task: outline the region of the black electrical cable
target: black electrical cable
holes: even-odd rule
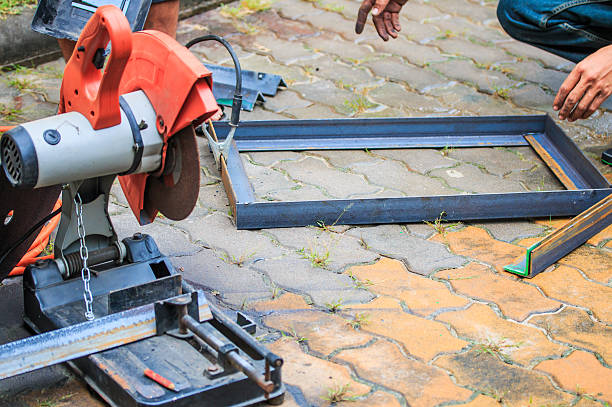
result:
[[[241,93],[242,87],[242,76],[241,67],[238,58],[230,44],[223,38],[216,35],[211,34],[198,37],[188,42],[185,46],[189,48],[194,45],[206,41],[216,41],[222,44],[230,54],[235,68],[236,76],[236,82],[234,96],[232,103],[232,112],[230,122],[233,126],[238,126],[240,112],[242,104],[242,97]]]
[[[61,213],[61,207],[50,214],[46,216],[31,228],[21,237],[8,249],[4,252],[0,258],[0,264],[2,264],[8,255],[16,249],[32,234],[38,229],[43,226],[43,225],[54,217]]]

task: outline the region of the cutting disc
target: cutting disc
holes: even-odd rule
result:
[[[4,173],[0,171],[0,281],[6,277],[26,253],[40,231],[42,226],[37,229],[22,243],[2,260],[5,253],[23,236],[42,219],[51,213],[60,193],[60,186],[54,186],[37,189],[19,189],[11,186]]]
[[[195,132],[193,126],[188,126],[170,138],[166,155],[166,161],[164,173],[161,177],[149,177],[146,184],[144,203],[144,208],[155,208],[170,220],[181,220],[187,217],[196,205],[200,186],[200,175],[199,152]]]

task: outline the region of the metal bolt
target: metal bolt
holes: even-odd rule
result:
[[[208,372],[212,373],[218,371],[218,366],[214,365],[212,365],[207,368]]]

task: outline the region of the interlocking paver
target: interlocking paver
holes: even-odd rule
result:
[[[491,97],[467,85],[452,81],[449,86],[437,87],[435,86],[427,90],[428,94],[438,97],[447,105],[451,106],[457,111],[452,114],[470,115],[503,115],[522,114],[523,111],[499,97]]]
[[[368,263],[378,259],[379,255],[371,251],[364,249],[358,240],[351,236],[340,233],[332,233],[326,230],[319,228],[312,227],[310,228],[288,228],[268,229],[266,233],[270,234],[283,246],[287,248],[291,248],[300,253],[303,257],[316,262],[315,255],[325,258],[323,264],[319,264],[320,267],[332,270],[341,270],[349,265],[363,263]],[[334,230],[332,225],[330,230]]]
[[[401,405],[397,399],[393,396],[387,393],[381,392],[383,391],[378,391],[373,394],[364,400],[356,400],[350,402],[350,406],[355,407],[400,407]]]
[[[307,107],[312,105],[312,102],[307,100],[302,99],[296,92],[289,90],[285,90],[280,92],[279,92],[273,97],[266,97],[265,107],[266,109],[276,113],[280,113],[290,109],[301,108]]]
[[[550,53],[544,52],[534,46],[510,39],[503,41],[497,42],[497,46],[504,48],[506,50],[512,54],[533,59],[541,63],[546,67],[564,71],[569,73],[575,64],[565,59]]]
[[[339,316],[317,311],[300,311],[302,312],[282,313],[272,314],[264,319],[264,323],[271,328],[282,331],[294,339],[304,343],[310,351],[316,352],[324,357],[341,348],[358,347],[362,347],[374,338],[364,332],[351,328],[346,320]]]
[[[301,94],[305,99],[318,103],[321,103],[339,109],[341,113],[343,112],[350,113],[344,103],[352,100],[355,96],[354,92],[339,88],[330,80],[320,80],[311,83],[297,84],[292,87],[292,88]]]
[[[278,297],[271,300],[263,301],[253,304],[252,308],[257,311],[267,312],[272,313],[273,311],[292,310],[299,310],[312,309],[311,305],[307,304],[302,296],[287,292]]]
[[[328,193],[330,197],[339,198],[348,198],[358,194],[370,194],[378,191],[382,188],[369,184],[363,176],[359,175],[342,172],[336,169],[328,167],[325,162],[312,156],[308,156],[303,160],[298,163],[292,162],[283,162],[278,164],[277,167],[285,171],[294,179],[307,183],[319,186]]]
[[[559,310],[562,304],[543,296],[535,287],[518,281],[507,274],[495,274],[488,267],[475,263],[471,263],[467,266],[459,269],[445,270],[438,272],[435,276],[449,281],[454,290],[463,294],[482,301],[493,302],[498,306],[504,315],[517,321],[522,321],[533,313]]]
[[[511,80],[502,73],[481,69],[475,66],[471,61],[457,59],[443,63],[432,64],[431,68],[435,71],[447,77],[473,86],[480,91],[490,94],[503,90],[507,90],[514,86],[515,82]]]
[[[372,51],[367,46],[355,43],[354,41],[348,41],[344,40],[338,35],[322,35],[309,38],[304,40],[304,43],[313,49],[317,52],[321,52],[330,55],[326,58],[334,58],[334,56],[341,58],[344,61],[357,61],[366,59],[371,57]],[[344,75],[346,79],[351,78],[352,75]]]
[[[461,38],[456,37],[454,33],[443,33],[437,37],[435,41],[429,42],[447,54],[467,57],[472,59],[479,64],[483,65],[483,68],[490,69],[489,66],[492,64],[508,61],[513,61],[513,58],[501,49],[489,44],[483,45]]]
[[[233,224],[230,218],[224,214],[220,214],[217,212],[204,217],[198,217],[192,216],[181,222],[178,226],[189,233],[192,242],[198,242],[207,247],[215,249],[221,252],[227,252],[227,258],[230,263],[240,261],[246,263],[250,263],[253,259],[278,257],[284,253],[283,249],[279,247],[270,239],[265,235],[260,232],[247,230],[237,231],[231,235],[222,233],[210,233],[211,230],[221,230],[229,227],[234,228]]]
[[[227,303],[239,309],[251,302],[269,299],[273,293],[273,288],[267,284],[264,275],[247,267],[229,263],[227,258],[221,259],[211,250],[203,250],[194,255],[173,258],[172,263],[177,270],[182,271],[183,278],[194,283],[198,287],[205,288],[208,292]]]
[[[347,367],[320,359],[303,353],[299,345],[293,340],[285,338],[267,346],[271,351],[280,355],[291,355],[292,357],[285,360],[283,367],[283,382],[295,387],[300,390],[302,395],[311,406],[325,406],[330,404],[324,398],[328,396],[328,391],[342,386],[349,385],[349,395],[354,396],[364,395],[370,391],[370,387],[355,381],[351,376]]]
[[[440,168],[449,168],[457,165],[458,162],[442,154],[440,150],[425,149],[409,150],[386,150],[375,150],[374,154],[390,158],[404,162],[408,167],[410,169],[418,172],[424,174],[428,173],[432,170]]]
[[[375,85],[379,81],[370,74],[367,70],[350,65],[339,63],[336,59],[329,56],[325,56],[315,60],[304,63],[303,68],[308,72],[319,77],[333,81],[338,87],[347,90],[351,90],[351,88],[369,86]],[[338,48],[342,46],[337,44]]]
[[[511,264],[519,257],[524,256],[525,252],[522,248],[503,242],[491,238],[485,230],[475,227],[469,226],[459,230],[433,236],[430,240],[447,244],[453,253],[470,257],[492,265],[498,270],[503,270],[503,266]]]
[[[361,65],[367,66],[377,76],[393,82],[399,82],[407,84],[411,88],[420,92],[436,84],[443,84],[448,83],[448,80],[431,71],[418,68],[407,63],[400,58],[396,57],[390,57],[386,58],[377,58],[366,62]]]
[[[448,376],[439,370],[423,363],[406,358],[395,345],[385,341],[379,340],[375,344],[363,349],[345,350],[339,353],[335,358],[352,364],[360,377],[399,392],[403,395],[410,406],[421,407],[435,406],[445,402],[465,400],[471,395],[471,391],[461,388],[454,384]],[[394,365],[393,369],[389,369],[389,364]]]
[[[415,43],[409,40],[402,34],[392,42],[385,42],[381,44],[381,40],[376,35],[369,35],[363,39],[363,42],[373,46],[377,52],[392,55],[404,57],[409,62],[414,65],[421,66],[435,62],[445,61],[449,58],[444,56],[435,48]],[[420,25],[413,25],[416,27],[424,27]],[[405,32],[406,28],[401,32]]]
[[[558,313],[543,315],[535,315],[527,321],[543,329],[553,338],[558,341],[569,344],[575,347],[589,350],[599,354],[609,365],[612,364],[612,327],[594,320],[588,315],[586,311],[572,307],[567,307]]]
[[[609,299],[612,298],[612,287],[588,281],[575,269],[564,265],[560,265],[552,271],[541,273],[532,279],[532,282],[542,289],[545,294],[550,297],[564,302],[570,304],[585,307],[591,310],[596,317],[602,321],[609,324],[612,323],[612,307],[610,307]]]
[[[494,399],[493,398],[482,395],[478,395],[475,399],[470,402],[466,404],[461,404],[462,407],[499,407],[500,403]]]
[[[500,147],[492,148],[480,147],[474,148],[459,148],[448,150],[448,157],[452,158],[459,161],[476,164],[484,167],[487,172],[494,175],[502,176],[517,171],[529,170],[540,161],[526,158],[525,153],[532,150],[528,147],[520,147],[513,150]]]
[[[407,196],[453,195],[455,192],[438,179],[425,176],[409,170],[404,164],[397,161],[387,160],[375,164],[362,166],[358,165],[353,166],[353,172],[364,174],[370,183],[402,192]]]
[[[546,228],[530,222],[524,221],[505,222],[499,221],[487,221],[489,222],[474,224],[475,226],[486,229],[495,239],[509,243],[517,240],[526,238],[530,236],[540,236],[545,232]],[[542,239],[542,237],[535,239],[538,241]]]
[[[430,97],[409,91],[402,86],[395,83],[386,83],[369,92],[370,97],[374,102],[394,108],[402,110],[406,116],[424,116],[447,111],[447,109],[435,99]]]
[[[473,304],[466,310],[444,313],[436,317],[437,320],[449,323],[457,332],[460,337],[468,338],[486,348],[493,349],[509,360],[527,367],[535,361],[548,357],[561,356],[568,348],[562,345],[551,343],[540,330],[518,323],[500,318],[490,307],[482,304]]]
[[[477,352],[473,350],[462,354],[443,356],[436,360],[434,364],[450,371],[459,385],[468,386],[509,406],[520,406],[556,404],[564,405],[570,402],[573,397],[554,388],[546,376],[529,370],[504,363],[497,357],[487,352]]]
[[[378,151],[374,152],[371,151],[367,152],[363,150],[321,150],[317,151],[311,151],[306,154],[313,155],[325,158],[330,164],[330,165],[342,170],[348,169],[367,168],[374,166],[382,162],[383,158],[376,155]]]
[[[399,300],[389,297],[384,296],[380,296],[367,303],[361,304],[353,304],[347,305],[344,309],[348,311],[355,310],[359,311],[364,310],[370,311],[373,310],[403,310],[402,306]],[[369,313],[364,314],[369,318]]]
[[[266,29],[270,30],[280,38],[291,41],[297,38],[306,38],[314,36],[318,36],[319,32],[308,24],[301,21],[281,18],[275,10],[268,10],[265,12],[255,14],[260,24],[265,25]]]
[[[559,260],[558,264],[563,264],[574,267],[582,271],[588,278],[601,283],[607,284],[612,283],[612,253],[610,252],[599,249],[586,246],[581,246],[565,257]]]
[[[297,83],[310,82],[311,78],[307,74],[301,67],[294,65],[283,65],[274,63],[270,56],[264,55],[254,55],[256,54],[250,56],[243,61],[241,61],[241,66],[245,69],[279,75],[285,80],[288,85],[291,85]],[[255,47],[259,44],[255,43]]]
[[[611,240],[612,240],[612,225],[611,225],[594,236],[587,241],[588,244],[594,246],[599,246],[606,241]]]
[[[505,73],[518,80],[524,80],[548,87],[552,91],[557,91],[567,76],[567,73],[556,70],[543,68],[541,65],[533,61],[522,61],[504,64],[506,63],[500,65],[500,67]]]
[[[256,262],[250,267],[267,275],[269,279],[282,288],[309,295],[314,303],[321,307],[325,307],[325,304],[339,301],[344,304],[369,301],[375,296],[366,290],[356,288],[354,282],[348,276],[321,269],[313,266],[310,260],[302,258],[300,254],[296,253],[276,259]]]
[[[452,294],[444,284],[437,282],[407,271],[404,265],[399,261],[383,257],[380,261],[372,265],[358,266],[351,267],[346,273],[355,277],[368,286],[371,292],[394,297],[402,301],[407,308],[414,314],[425,317],[437,311],[463,307],[470,302],[464,298]]]
[[[550,114],[555,114],[551,107],[554,99],[554,94],[550,94],[544,91],[541,87],[531,84],[527,84],[519,87],[507,88],[507,94],[514,103],[521,107],[530,108],[549,113]]]
[[[440,10],[450,10],[453,14],[462,16],[468,18],[473,21],[487,21],[485,20],[496,18],[495,8],[491,7],[486,7],[487,4],[480,3],[476,4],[472,2],[464,0],[436,0],[429,3]]]
[[[494,193],[521,192],[525,190],[523,186],[518,182],[486,173],[485,166],[462,163],[458,166],[450,169],[439,169],[431,171],[429,175],[433,177],[437,177],[444,180],[449,186],[458,190],[473,193]]]
[[[406,265],[409,271],[424,275],[428,275],[437,270],[447,268],[458,267],[465,263],[465,258],[450,253],[444,245],[410,236],[405,229],[398,225],[384,225],[376,227],[357,227],[352,229],[347,232],[348,234],[364,241],[369,248],[383,255],[393,258],[402,260]]]
[[[602,366],[593,354],[578,350],[565,358],[545,361],[537,365],[535,369],[541,370],[547,372],[564,388],[569,391],[574,391],[588,394],[592,397],[608,402],[612,402],[612,369]]]
[[[437,355],[442,353],[458,351],[466,346],[467,342],[456,338],[449,332],[443,324],[412,315],[401,311],[387,310],[378,310],[369,312],[369,322],[362,327],[363,331],[383,336],[395,340],[405,347],[407,352],[419,359],[427,362]]]

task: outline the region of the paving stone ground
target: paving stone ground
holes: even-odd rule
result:
[[[139,230],[154,236],[161,248],[189,280],[206,289],[211,300],[230,310],[244,310],[258,321],[257,338],[286,360],[283,377],[288,388],[286,406],[551,406],[610,406],[612,397],[612,227],[606,229],[548,271],[526,281],[504,272],[503,267],[525,253],[525,248],[559,228],[565,220],[547,219],[513,221],[366,226],[316,225],[301,228],[237,231],[229,213],[229,205],[213,160],[203,142],[200,146],[203,180],[198,205],[190,217],[178,223],[159,218],[152,224],[139,229],[118,187],[114,187],[110,211],[120,237]],[[300,119],[304,118],[548,114],[556,90],[573,64],[507,37],[495,19],[495,0],[410,0],[401,17],[403,30],[397,40],[384,43],[369,26],[360,37],[352,32],[358,0],[276,0],[269,9],[237,17],[226,7],[184,19],[178,28],[181,43],[204,33],[224,35],[234,45],[244,68],[281,74],[289,87],[242,117],[246,119]],[[258,199],[267,201],[547,190],[564,188],[529,147],[505,148],[291,152],[242,154],[242,158]],[[64,63],[59,61],[0,74],[0,124],[16,123],[55,113]],[[84,384],[61,366],[0,385],[0,406],[100,406],[104,403],[88,392]],[[612,170],[597,163],[598,154],[612,142],[610,101],[588,121],[559,124],[611,181]],[[2,342],[26,335],[17,311],[0,321]],[[227,64],[231,61],[222,49],[215,45],[198,45],[193,51],[205,61]],[[2,282],[4,309],[19,306],[19,278]]]

